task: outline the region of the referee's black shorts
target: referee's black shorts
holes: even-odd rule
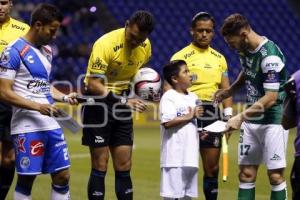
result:
[[[84,126],[83,131],[82,144],[87,146],[94,147],[114,146],[127,145],[133,145],[133,128],[132,113],[130,108],[127,105],[104,103],[103,102],[98,105],[86,105],[82,107],[82,121]]]
[[[204,112],[203,116],[198,119],[197,120],[198,128],[202,128],[215,122],[216,121],[221,119],[222,118],[221,115],[220,110],[218,107],[214,107],[213,103],[211,102],[203,102],[202,106],[204,107]],[[222,144],[222,134],[218,133],[213,133],[209,132],[207,137],[205,139],[201,139],[201,137],[200,138],[200,148],[221,148]],[[201,132],[200,135],[201,136]]]
[[[12,141],[10,133],[10,129],[12,114],[12,110],[11,106],[1,103],[0,104],[0,141]]]

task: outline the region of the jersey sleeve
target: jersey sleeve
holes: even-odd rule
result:
[[[227,76],[228,78],[228,69],[226,60],[224,56],[222,56],[221,59],[220,63],[221,65],[221,71],[223,76]]]
[[[91,74],[99,74],[103,75],[106,73],[108,65],[110,62],[110,55],[109,57],[110,51],[107,44],[104,42],[100,40],[99,40],[94,44],[91,55],[88,62],[88,68]]]
[[[172,120],[177,116],[176,113],[176,108],[173,101],[169,98],[162,98],[160,104],[160,108],[161,124],[162,124]]]
[[[263,75],[263,86],[265,90],[272,91],[278,91],[280,86],[279,74],[285,65],[281,58],[280,57],[273,55],[271,55],[266,57],[262,60],[261,67]]]
[[[12,80],[15,78],[16,72],[19,69],[21,60],[19,53],[15,48],[8,47],[2,52],[0,60],[0,78],[3,78]]]
[[[150,41],[147,43],[146,50],[145,60],[144,64],[147,64],[150,60],[152,56],[152,49]]]

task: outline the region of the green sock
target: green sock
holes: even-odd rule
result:
[[[271,200],[286,200],[287,198],[287,190],[285,187],[283,190],[277,191],[272,191],[271,194]]]
[[[255,186],[254,188],[246,189],[239,188],[238,196],[238,200],[255,200]]]

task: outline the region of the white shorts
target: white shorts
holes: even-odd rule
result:
[[[248,123],[244,122],[241,127],[240,139],[239,143],[238,154],[238,165],[258,165],[264,163],[269,170],[282,168],[286,168],[286,151],[288,136],[288,131],[284,130],[281,125],[273,124],[265,125]]]
[[[176,198],[184,198],[182,197],[188,196],[194,198],[198,197],[198,168],[192,167],[164,167],[162,168],[161,169],[161,174],[160,195],[161,197]]]

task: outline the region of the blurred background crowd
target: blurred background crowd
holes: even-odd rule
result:
[[[255,30],[259,33],[267,37],[277,43],[285,55],[287,60],[286,66],[290,74],[296,71],[300,66],[300,16],[297,12],[297,7],[299,3],[295,0],[210,0],[191,0],[187,1],[179,0],[86,0],[82,1],[70,0],[14,0],[14,6],[12,16],[29,24],[30,13],[37,3],[44,2],[52,3],[59,7],[64,13],[64,18],[61,30],[53,45],[55,57],[52,78],[55,80],[68,80],[76,87],[81,87],[81,81],[77,82],[77,77],[81,74],[85,73],[89,56],[93,43],[103,34],[116,28],[124,26],[125,21],[135,10],[142,9],[152,12],[156,20],[156,28],[150,37],[152,44],[153,57],[149,65],[161,73],[161,67],[169,60],[172,55],[191,41],[190,38],[189,29],[192,17],[199,11],[205,11],[210,13],[214,16],[216,21],[215,38],[212,46],[226,56],[229,69],[229,74],[231,82],[235,80],[240,70],[240,64],[237,56],[233,51],[229,49],[220,35],[219,30],[224,18],[233,13],[239,12],[246,16]],[[240,101],[242,95],[236,95],[235,100]]]

